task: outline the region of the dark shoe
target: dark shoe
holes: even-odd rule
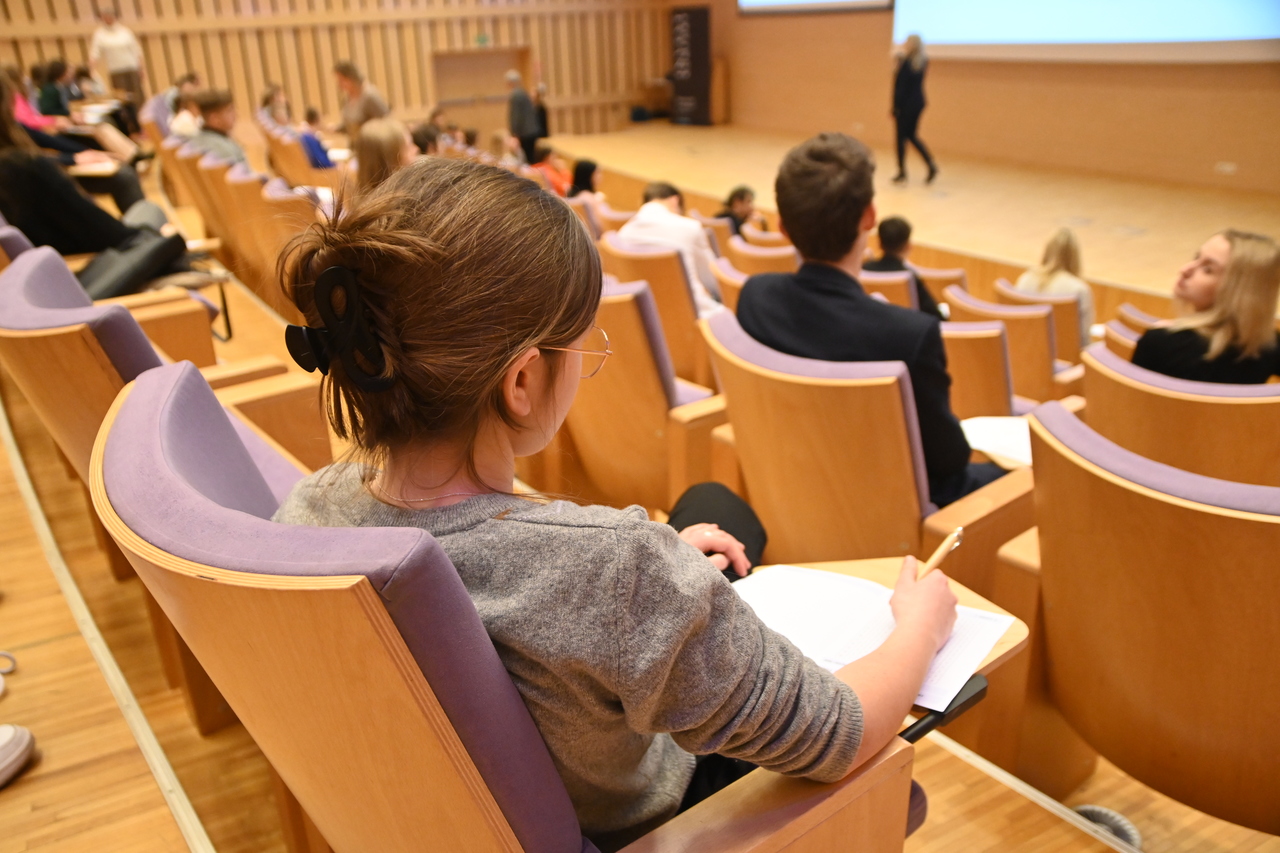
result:
[[[937,175],[939,170],[936,164],[930,164],[929,171],[925,183],[928,184],[932,184]]]
[[[899,185],[905,185],[907,182],[907,178],[906,174],[901,172],[892,179],[892,183]]]

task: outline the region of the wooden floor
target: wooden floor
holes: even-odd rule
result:
[[[1170,292],[1177,270],[1209,235],[1229,226],[1280,237],[1280,195],[1194,188],[940,157],[941,174],[932,187],[921,184],[923,171],[917,159],[909,167],[916,179],[905,188],[891,184],[896,162],[888,150],[877,151],[876,204],[880,216],[902,215],[912,222],[918,242],[1028,265],[1038,263],[1045,241],[1058,226],[1072,226],[1080,241],[1087,276],[1160,293]],[[607,134],[552,137],[556,149],[647,180],[666,180],[688,190],[723,198],[733,186],[746,183],[755,189],[759,206],[773,210],[773,185],[779,162],[803,136],[756,132],[733,127],[687,127],[654,122]],[[609,198],[617,209],[636,209],[640,198]]]
[[[0,645],[16,657],[19,669],[6,677],[7,692],[0,698],[0,722],[24,726],[35,734],[40,760],[0,792],[0,853],[23,851],[179,851],[188,849],[177,824],[55,580],[18,489],[7,453],[0,455]]]

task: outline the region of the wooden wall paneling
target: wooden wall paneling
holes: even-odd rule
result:
[[[291,104],[295,105],[306,100],[307,91],[303,81],[302,68],[298,45],[298,30],[294,28],[285,28],[277,31],[281,53],[282,69],[281,78],[277,81],[284,87]],[[258,109],[263,92],[255,94],[252,104],[254,110]],[[301,115],[296,115],[296,119],[301,119]]]
[[[327,79],[318,58],[316,32],[314,26],[299,29],[296,35],[299,64],[299,76],[301,91],[299,95],[290,98],[294,120],[301,120],[307,107],[315,107],[323,112],[321,91],[323,79]]]
[[[247,29],[242,32],[244,54],[246,67],[245,82],[246,88],[241,101],[247,107],[253,103],[253,93],[262,91],[265,86],[267,72],[264,67],[264,54],[262,41],[266,35],[260,31],[252,29]]]
[[[223,45],[228,64],[229,78],[229,87],[238,103],[244,103],[248,96],[249,88],[249,81],[246,74],[245,47],[243,38],[244,32],[227,32],[224,37]]]

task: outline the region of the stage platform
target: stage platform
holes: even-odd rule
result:
[[[907,167],[912,180],[905,188],[891,184],[897,165],[892,151],[877,149],[876,204],[880,216],[901,215],[913,223],[917,243],[1023,266],[1036,265],[1045,242],[1058,226],[1073,227],[1080,241],[1086,278],[1165,296],[1171,291],[1178,269],[1208,236],[1229,226],[1280,238],[1280,195],[1198,188],[954,158],[939,152],[940,175],[932,186],[923,185],[925,168],[913,151]],[[788,149],[806,137],[749,130],[731,126],[691,127],[651,121],[615,133],[553,136],[550,143],[559,151],[575,158],[591,158],[608,170],[647,180],[667,180],[689,192],[721,198],[735,185],[745,183],[755,188],[759,207],[774,210],[773,186],[777,168]],[[641,198],[627,185],[628,196],[608,198],[617,209],[635,209]]]

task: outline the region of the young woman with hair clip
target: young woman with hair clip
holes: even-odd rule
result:
[[[392,173],[413,161],[421,153],[405,126],[394,119],[371,119],[362,125],[353,143],[353,155],[356,162],[356,184],[359,192],[368,192],[383,183]]]
[[[355,449],[355,460],[332,465],[302,480],[275,515],[279,522],[325,526],[415,526],[431,532],[451,557],[558,767],[584,831],[604,852],[617,849],[757,765],[818,780],[838,780],[879,751],[894,735],[955,619],[955,599],[940,572],[915,580],[915,560],[907,558],[892,602],[898,628],[880,650],[831,675],[761,623],[731,588],[722,570],[743,576],[764,545],[763,532],[747,506],[717,483],[695,486],[673,509],[670,526],[649,521],[643,509],[590,506],[512,493],[516,458],[543,450],[563,422],[580,384],[607,366],[608,337],[594,325],[603,287],[599,255],[569,206],[507,170],[460,160],[426,158],[404,167],[376,189],[339,204],[328,219],[294,240],[280,262],[285,289],[307,318],[310,328],[290,327],[290,350],[304,367],[323,366],[330,423]]]
[[[1022,273],[1015,285],[1016,289],[1029,292],[1056,295],[1073,295],[1078,297],[1082,344],[1087,345],[1090,340],[1090,329],[1094,322],[1094,309],[1091,287],[1080,277],[1081,267],[1081,255],[1079,245],[1073,231],[1064,227],[1057,230],[1045,247],[1040,267]]]
[[[1270,237],[1229,229],[1211,237],[1180,271],[1173,294],[1188,315],[1163,328],[1147,331],[1138,342],[1133,358],[1135,365],[1178,378],[1219,383],[1261,384],[1280,373],[1280,338],[1276,331],[1277,298],[1280,293],[1280,246]]]

